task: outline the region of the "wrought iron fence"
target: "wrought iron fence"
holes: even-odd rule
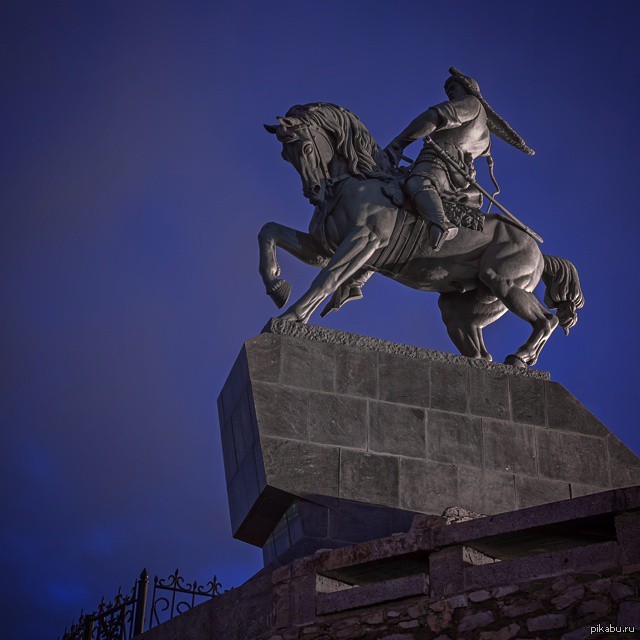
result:
[[[216,576],[210,581],[204,585],[198,585],[197,581],[190,583],[185,583],[177,568],[173,575],[165,579],[154,578],[154,584],[149,627],[160,624],[161,613],[169,619],[194,607],[198,598],[212,598],[220,593],[222,586],[217,580]],[[171,595],[164,595],[159,592],[167,592]]]
[[[149,587],[149,576],[145,568],[139,576],[130,592],[123,594],[120,588],[113,601],[105,602],[104,597],[95,611],[87,614],[81,612],[79,619],[70,626],[58,640],[129,640],[145,632],[148,593]],[[217,577],[203,585],[199,585],[196,581],[187,584],[177,570],[167,578],[161,579],[155,576],[150,609],[148,629],[185,612],[201,602],[221,594],[222,585],[217,581]]]

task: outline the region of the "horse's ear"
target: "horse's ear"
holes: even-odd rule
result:
[[[264,124],[263,126],[268,133],[275,134],[277,129],[279,125],[277,124],[270,125],[268,124]]]
[[[276,118],[283,126],[288,127],[292,127],[296,125],[297,123],[294,119],[287,117],[283,117],[277,116]]]

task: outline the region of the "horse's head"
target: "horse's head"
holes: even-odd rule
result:
[[[278,124],[264,126],[269,133],[275,134],[277,138],[282,144],[282,157],[293,165],[301,177],[304,196],[314,205],[320,205],[325,199],[330,182],[330,173],[329,166],[334,156],[334,150],[327,133],[315,125],[294,117],[277,117]]]
[[[278,124],[264,126],[267,131],[276,135],[283,145],[282,157],[293,164],[301,177],[304,195],[316,206],[329,197],[334,182],[346,174],[363,179],[376,178],[389,179],[393,171],[386,154],[382,152],[369,132],[359,119],[348,110],[335,104],[319,102],[292,106],[284,117],[277,117]]]

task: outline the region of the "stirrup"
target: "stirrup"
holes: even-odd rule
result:
[[[451,225],[445,227],[438,223],[432,222],[429,228],[429,244],[435,253],[441,248],[444,243],[455,238],[458,233],[458,227]],[[434,227],[440,230],[440,235],[434,244],[432,241],[431,232]]]
[[[336,311],[348,302],[361,299],[363,296],[361,287],[356,285],[351,285],[345,292],[346,286],[343,290],[344,285],[342,285],[333,295],[328,304],[324,308],[321,313],[322,318],[332,311]]]

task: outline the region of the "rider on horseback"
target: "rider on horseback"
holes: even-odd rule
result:
[[[452,67],[444,87],[449,100],[432,107],[413,120],[385,149],[393,164],[397,165],[406,146],[420,138],[428,138],[405,180],[404,189],[411,198],[418,212],[429,226],[429,237],[432,248],[436,251],[440,249],[444,242],[455,237],[459,230],[447,218],[443,202],[455,202],[478,208],[482,205],[482,197],[478,190],[469,182],[468,177],[475,178],[474,160],[480,156],[486,156],[490,172],[498,193],[499,189],[493,175],[493,163],[490,152],[490,132],[527,154],[533,155],[534,151],[527,146],[524,141],[502,118],[496,114],[483,97],[476,81]],[[443,151],[468,170],[466,177],[444,156]],[[436,146],[429,143],[429,136]]]

